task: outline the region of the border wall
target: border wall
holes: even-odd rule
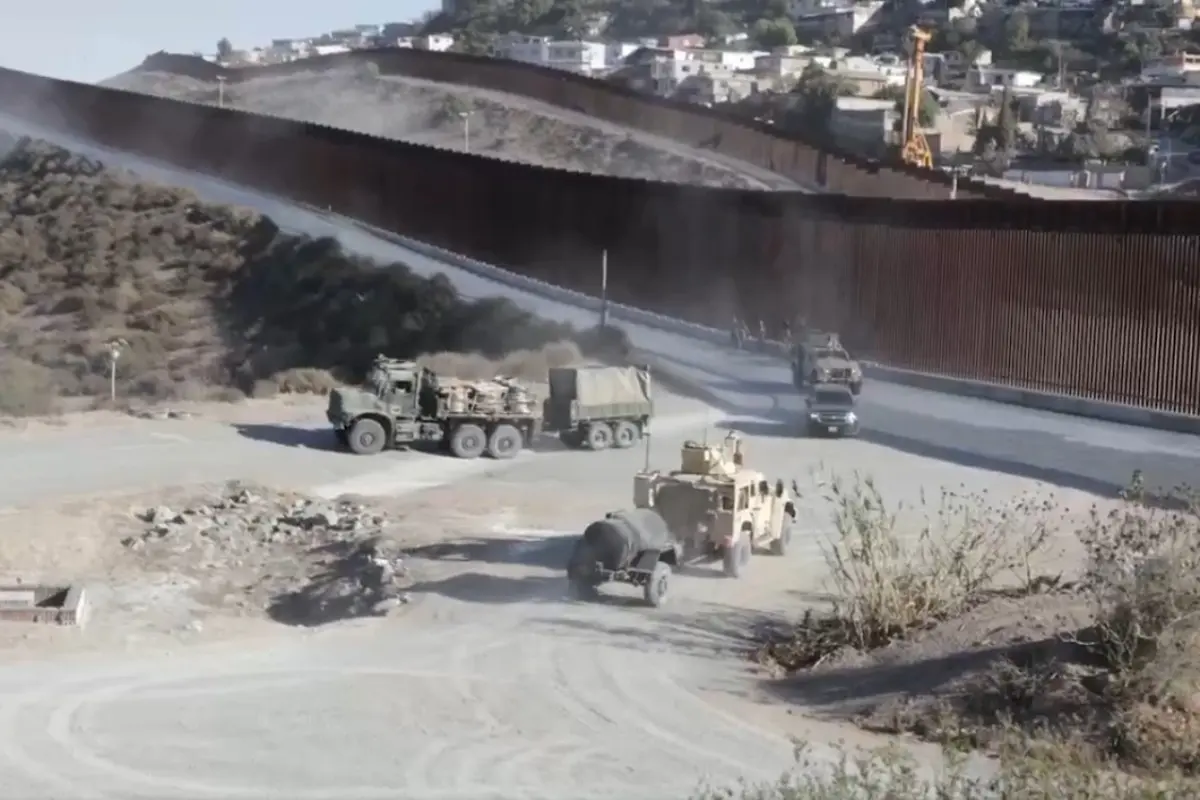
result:
[[[801,313],[814,325],[838,329],[860,356],[891,366],[1200,414],[1200,308],[1194,298],[1200,286],[1200,202],[1042,201],[989,187],[972,187],[983,199],[939,200],[947,186],[941,174],[881,168],[836,151],[735,123],[705,109],[634,96],[606,85],[508,62],[398,50],[360,56],[395,72],[522,93],[619,122],[696,144],[715,138],[721,151],[827,187],[831,195],[704,188],[554,170],[387,140],[326,127],[0,70],[0,100],[6,113],[90,140],[332,210],[523,274],[584,292],[597,292],[600,253],[608,250],[610,293],[618,301],[718,327],[734,315],[776,323]],[[219,69],[191,57],[158,55],[146,63],[158,71]],[[269,70],[319,68],[307,61]]]

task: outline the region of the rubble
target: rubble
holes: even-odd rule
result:
[[[223,491],[176,510],[163,504],[134,511],[139,530],[121,541],[124,547],[146,559],[169,562],[173,570],[215,572],[228,580],[244,579],[243,591],[252,595],[267,594],[267,612],[283,621],[300,624],[364,615],[384,615],[409,602],[403,589],[408,577],[398,550],[383,535],[388,520],[376,510],[350,499],[326,500],[232,482]],[[284,607],[287,614],[274,613]]]
[[[318,545],[379,531],[385,518],[361,505],[346,500],[328,501],[287,493],[256,490],[232,483],[224,494],[210,501],[189,506],[178,512],[166,506],[145,508],[134,515],[147,526],[144,531],[123,541],[124,546],[137,550],[161,540],[166,546],[177,548],[201,544],[204,539],[235,551],[266,545],[285,544]]]

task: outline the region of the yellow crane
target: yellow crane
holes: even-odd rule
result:
[[[919,116],[924,91],[923,70],[923,57],[927,42],[931,39],[931,34],[917,26],[912,26],[910,30],[911,44],[905,87],[904,108],[901,129],[901,160],[916,167],[933,168],[932,153],[924,136],[920,129]]]

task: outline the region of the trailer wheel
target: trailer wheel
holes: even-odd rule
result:
[[[480,457],[484,453],[487,446],[488,438],[482,428],[473,424],[464,424],[457,427],[452,433],[450,439],[450,451],[457,458],[472,459]]]
[[[354,422],[348,434],[348,444],[353,453],[363,455],[376,454],[382,451],[386,444],[386,438],[383,426],[376,420],[369,418],[361,418]]]
[[[607,424],[601,423],[592,423],[588,425],[585,436],[588,447],[592,450],[599,451],[607,449],[612,443],[612,430]]]
[[[640,438],[640,432],[637,426],[630,422],[626,421],[618,422],[614,425],[614,444],[616,448],[623,449],[633,447]]]
[[[659,561],[655,566],[644,587],[644,599],[649,606],[656,608],[665,604],[669,595],[669,589],[671,569],[667,563]]]
[[[723,565],[725,575],[732,578],[740,578],[749,560],[751,551],[749,538],[742,537],[732,546],[725,550]]]
[[[559,439],[564,446],[571,449],[577,449],[581,447],[583,443],[583,437],[577,430],[567,430],[559,432]]]
[[[511,425],[503,424],[495,428],[488,439],[487,452],[492,458],[503,460],[515,458],[522,448],[524,443],[523,437],[519,429]]]

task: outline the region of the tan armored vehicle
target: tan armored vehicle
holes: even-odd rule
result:
[[[512,459],[541,432],[541,415],[530,392],[518,382],[502,378],[487,380],[465,380],[441,377],[414,362],[380,356],[375,359],[364,386],[336,388],[330,393],[326,414],[339,442],[356,454],[376,454],[389,447],[426,443],[443,445],[457,458],[476,458],[486,454],[497,459]]]
[[[793,497],[780,479],[770,484],[764,475],[744,466],[742,441],[731,432],[718,448],[687,441],[681,449],[681,468],[670,472],[642,471],[634,478],[634,500],[637,508],[652,508],[657,511],[681,546],[681,560],[688,561],[703,557],[723,559],[725,575],[740,577],[754,549],[765,549],[776,555],[785,555],[790,544],[796,512]]]
[[[794,384],[800,391],[809,391],[818,384],[841,384],[849,387],[853,394],[857,395],[862,391],[863,375],[860,364],[853,359],[841,343],[839,335],[835,333],[809,331],[793,346],[792,365]]]

